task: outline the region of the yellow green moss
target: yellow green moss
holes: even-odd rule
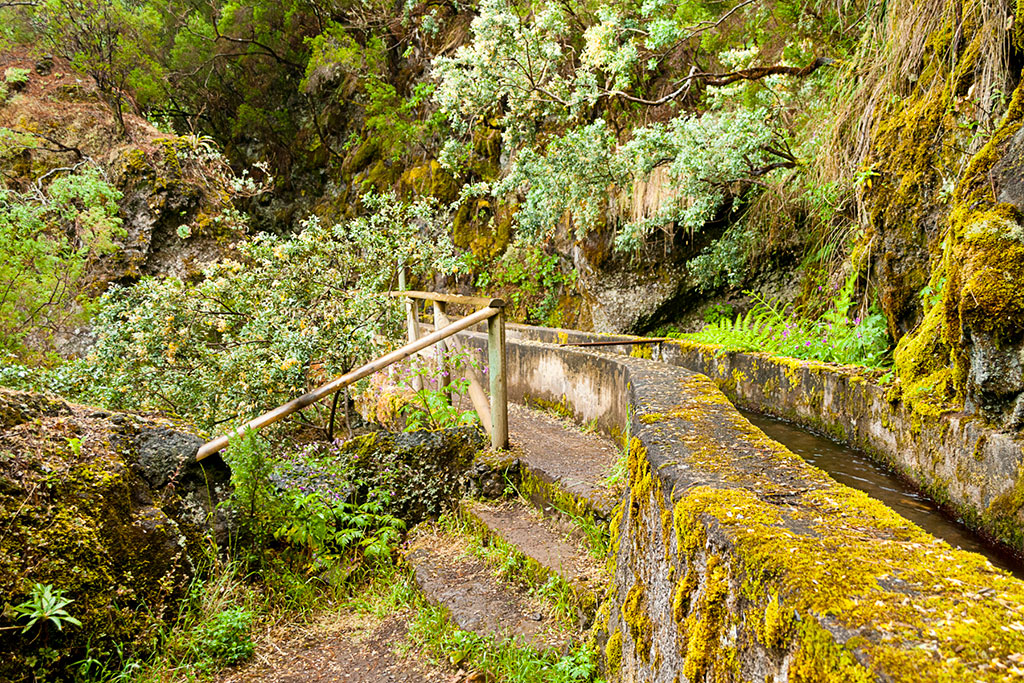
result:
[[[792,612],[784,608],[777,595],[773,595],[763,613],[763,627],[759,633],[759,640],[769,648],[784,648],[788,645],[793,624]]]
[[[524,399],[527,404],[550,412],[560,417],[570,419],[574,418],[575,414],[573,409],[565,394],[558,400],[551,400],[529,395]]]
[[[799,680],[859,680],[859,669],[844,666],[853,661],[846,646],[824,643],[815,619],[827,615],[852,632],[867,627],[883,635],[881,643],[859,642],[880,670],[898,680],[917,674],[921,680],[1000,680],[994,669],[986,675],[991,658],[1005,660],[1024,646],[1024,635],[1002,629],[1001,624],[1024,606],[1024,587],[1007,575],[993,571],[982,557],[952,549],[909,524],[881,503],[859,492],[837,486],[803,493],[800,506],[783,511],[744,490],[703,488],[692,491],[676,505],[677,525],[706,524],[709,518],[730,537],[743,577],[742,595],[762,605],[765,615],[765,638],[784,647],[787,617],[781,607],[798,612],[803,629],[797,635]],[[940,650],[959,653],[955,660],[934,661],[929,652],[916,647],[924,631]],[[971,600],[969,594],[996,590],[1004,603]],[[694,657],[701,655],[700,644],[694,645]],[[837,678],[820,677],[832,670]],[[697,629],[697,618],[691,615],[692,626]],[[778,611],[770,604],[778,599]]]
[[[942,305],[936,305],[927,313],[923,322],[916,332],[901,339],[894,354],[894,366],[900,382],[897,388],[898,396],[919,415],[935,417],[954,409],[962,398],[957,392],[951,367],[950,350],[942,339],[941,332],[945,317]]]
[[[630,356],[645,359],[651,359],[653,354],[653,344],[633,344],[630,352]]]
[[[953,193],[953,203],[949,215],[949,234],[930,281],[944,281],[942,302],[928,311],[924,322],[897,351],[897,371],[906,396],[916,409],[931,411],[951,403],[958,408],[965,398],[969,362],[966,346],[974,331],[984,332],[997,339],[1019,339],[1024,315],[1024,306],[1017,294],[1024,285],[1024,246],[1020,242],[1020,216],[1017,207],[997,201],[991,170],[1006,152],[1008,143],[1020,129],[1024,103],[1024,88],[1017,86],[1006,113],[995,132],[982,149],[971,158]],[[964,34],[973,36],[959,62],[964,68],[963,78],[972,67],[965,57],[982,37],[969,33],[969,26],[977,24],[977,5],[973,4],[965,10]],[[938,392],[937,400],[919,401],[914,391]],[[942,366],[953,366],[941,375]],[[940,270],[944,278],[935,277]]]
[[[608,639],[605,648],[605,659],[607,669],[610,675],[614,677],[617,673],[621,665],[622,649],[622,632],[616,629]]]
[[[622,606],[622,614],[623,620],[628,627],[637,655],[645,662],[649,661],[653,632],[653,625],[647,610],[647,602],[646,593],[639,577],[635,577],[635,582],[628,592]]]
[[[869,672],[857,663],[850,652],[836,644],[832,635],[810,619],[800,624],[797,648],[792,658],[789,669],[790,679],[793,683],[872,683],[875,679]]]
[[[672,599],[672,616],[677,625],[682,626],[689,610],[691,597],[697,586],[697,573],[689,565],[683,577],[678,581],[674,588]]]

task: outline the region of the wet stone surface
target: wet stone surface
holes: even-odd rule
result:
[[[554,527],[553,522],[542,518],[518,500],[496,503],[474,502],[467,503],[464,509],[483,524],[491,533],[496,535],[547,570],[556,573],[571,583],[596,584],[601,574],[600,562],[595,559],[579,544]]]
[[[604,482],[619,456],[619,450],[610,439],[594,433],[585,433],[573,423],[521,405],[509,404],[510,440],[514,450],[520,453],[521,463],[540,479],[584,501],[603,517],[608,518],[618,500],[619,492]]]

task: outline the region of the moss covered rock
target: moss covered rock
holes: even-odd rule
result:
[[[476,426],[453,429],[404,433],[372,432],[332,446],[312,447],[295,458],[276,464],[273,478],[280,488],[294,488],[363,500],[371,490],[386,494],[388,512],[411,523],[438,516],[460,499],[464,491],[480,481],[490,467],[478,468],[474,466],[474,456],[486,446],[483,434]]]
[[[69,664],[89,656],[102,661],[120,648],[126,653],[143,651],[153,645],[163,621],[177,614],[177,605],[218,528],[214,513],[216,504],[226,496],[230,474],[219,457],[196,464],[193,456],[201,440],[169,422],[97,411],[44,397],[0,389],[0,415],[5,416],[0,434],[0,508],[5,525],[0,536],[0,601],[14,605],[24,602],[35,584],[49,584],[74,600],[66,608],[83,626],[66,625],[61,632],[44,623],[23,634],[17,627],[0,631],[0,680],[59,680]],[[3,626],[15,627],[24,621],[6,611]]]

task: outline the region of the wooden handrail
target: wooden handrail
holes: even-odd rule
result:
[[[394,291],[390,292],[390,296],[395,297],[406,297],[416,299],[449,303],[462,304],[495,308],[503,308],[507,305],[502,299],[427,292],[421,291],[410,290],[408,291]]]
[[[381,369],[410,356],[414,353],[488,319],[503,314],[503,308],[488,306],[445,327],[410,343],[354,370],[310,392],[249,421],[244,425],[201,446],[197,452],[196,459],[201,460],[227,446],[230,439],[243,434],[250,430],[256,430],[278,421],[355,382]],[[507,446],[507,431],[503,438]]]

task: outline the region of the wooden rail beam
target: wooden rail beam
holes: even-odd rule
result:
[[[437,293],[410,290],[408,291],[393,291],[388,294],[393,297],[405,297],[430,301],[481,306],[493,308],[503,308],[507,305],[502,299]]]
[[[314,390],[256,418],[229,433],[208,442],[199,448],[195,459],[200,460],[227,447],[229,439],[274,423],[367,376],[438,342],[501,313],[503,309],[488,306],[445,327],[370,362]]]

